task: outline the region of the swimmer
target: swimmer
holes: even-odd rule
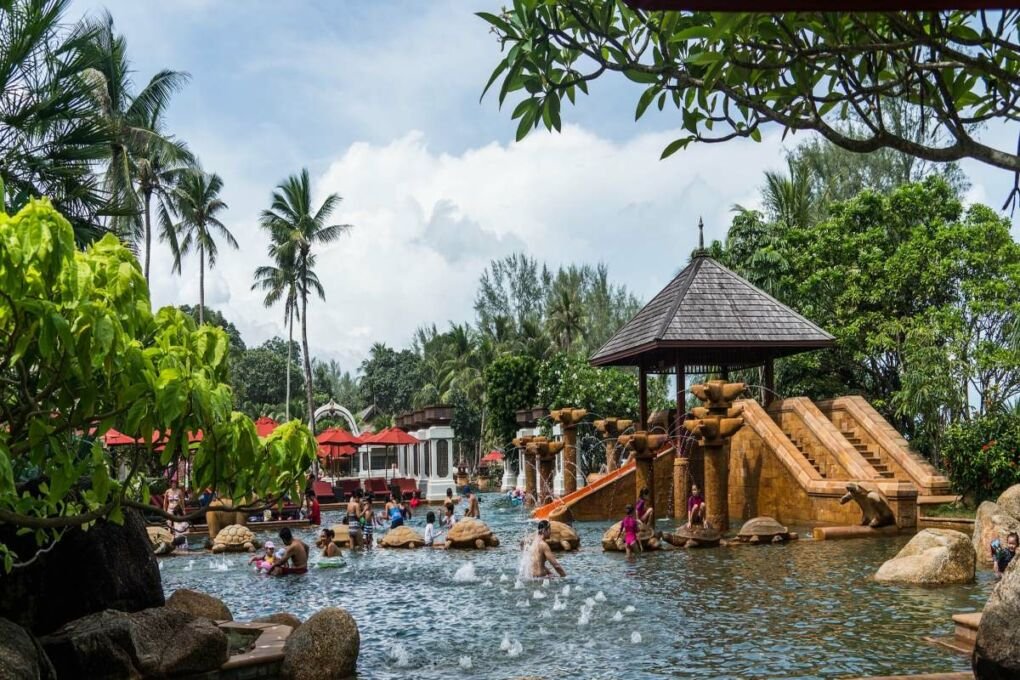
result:
[[[279,536],[285,547],[282,558],[271,568],[270,575],[282,575],[303,574],[307,573],[308,556],[309,552],[308,546],[302,541],[294,539],[289,528],[284,527],[279,531]]]
[[[324,528],[321,533],[320,540],[323,549],[322,552],[322,557],[327,558],[340,557],[342,554],[340,548],[334,543],[335,533],[332,528]]]
[[[531,572],[533,578],[541,578],[553,575],[546,566],[546,562],[562,577],[566,577],[566,573],[553,554],[551,549],[546,541],[551,536],[551,526],[549,520],[543,520],[538,523],[536,542],[533,549],[533,559]]]

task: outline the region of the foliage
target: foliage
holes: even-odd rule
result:
[[[635,116],[639,118],[654,104],[661,110],[668,104],[679,111],[684,135],[665,147],[663,158],[695,141],[720,142],[739,137],[761,140],[762,128],[772,122],[787,131],[813,130],[838,146],[859,154],[889,148],[938,163],[971,158],[1011,171],[1020,170],[1020,158],[1015,149],[991,147],[971,136],[977,125],[1014,116],[1016,90],[1020,82],[1020,47],[1014,31],[1018,13],[1012,10],[989,16],[986,12],[755,13],[647,12],[614,0],[567,0],[555,3],[521,0],[499,14],[479,13],[493,29],[506,52],[489,79],[486,90],[500,80],[499,103],[517,91],[524,95],[511,116],[519,121],[518,140],[538,125],[560,130],[563,99],[574,102],[577,92],[588,93],[588,83],[606,73],[618,73],[646,88],[638,98]],[[894,123],[889,101],[946,135],[942,143],[921,143]],[[862,123],[853,130],[847,124],[853,119]]]
[[[999,412],[950,426],[945,433],[943,445],[944,460],[957,491],[972,497],[978,501],[996,497],[1009,486],[1020,483],[1020,412]]]
[[[482,433],[482,410],[480,401],[469,399],[461,390],[455,390],[451,396],[449,403],[453,408],[453,414],[451,425],[455,435],[455,444],[458,450],[458,458],[465,457],[465,450],[473,454],[478,451]]]
[[[281,412],[286,399],[285,384],[288,367],[291,373],[291,383],[300,392],[304,384],[304,379],[301,372],[293,362],[288,364],[285,342],[278,338],[273,338],[259,347],[245,350],[231,363],[230,370],[231,383],[234,390],[236,407],[252,417]]]
[[[632,372],[616,368],[600,368],[591,366],[584,356],[562,352],[542,363],[538,377],[538,402],[551,409],[570,407],[587,409],[591,418],[614,417],[635,419],[638,415],[638,377]]]
[[[34,533],[39,545],[58,539],[64,528],[87,525],[103,516],[119,521],[123,506],[146,506],[148,490],[140,476],[153,460],[166,467],[191,458],[191,484],[199,488],[210,486],[238,500],[254,492],[264,499],[297,489],[301,475],[313,459],[316,445],[308,429],[297,423],[286,424],[265,441],[258,440],[251,420],[232,411],[232,394],[226,382],[229,342],[226,333],[210,326],[196,326],[188,316],[173,307],[151,313],[148,289],[135,257],[110,234],[83,251],[76,250],[72,226],[46,200],[31,201],[14,216],[0,215],[0,329],[5,347],[0,363],[0,404],[3,426],[0,430],[0,520]],[[154,444],[109,454],[95,437],[112,428],[152,442],[154,432],[163,433],[165,448],[157,455]],[[201,430],[205,436],[195,449],[188,445],[187,433]],[[3,547],[7,570],[17,557]]]
[[[230,353],[232,359],[238,357],[246,348],[245,344],[241,336],[239,331],[234,324],[225,318],[221,312],[211,308],[204,309],[205,323],[221,329],[227,334],[230,345]],[[179,309],[186,314],[190,316],[198,323],[198,308],[188,305],[180,305]]]
[[[361,365],[362,378],[360,384],[366,405],[373,404],[384,414],[397,414],[411,409],[414,396],[420,385],[421,360],[412,350],[396,351],[382,343],[375,343],[370,350],[369,356]]]
[[[551,277],[546,267],[524,253],[515,253],[500,259],[491,261],[481,277],[475,299],[475,308],[479,328],[484,332],[497,337],[506,333],[521,334],[526,324],[542,318],[546,294],[551,282]]]
[[[487,417],[486,426],[495,445],[504,446],[512,439],[517,428],[515,412],[520,409],[530,408],[536,404],[536,395],[538,372],[537,362],[531,357],[524,355],[502,355],[487,366],[484,373],[486,388],[485,409]]]
[[[354,414],[365,407],[357,378],[348,371],[343,371],[339,363],[332,359],[326,362],[313,358],[312,362],[314,379],[316,387],[316,403],[323,403],[331,399],[344,406]]]

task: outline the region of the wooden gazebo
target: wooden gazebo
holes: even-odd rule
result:
[[[639,396],[641,428],[648,426],[647,374],[677,374],[678,418],[682,418],[687,370],[698,374],[719,373],[726,379],[730,370],[763,367],[767,403],[774,392],[774,360],[779,357],[832,346],[835,339],[819,327],[713,259],[703,249],[696,252],[689,265],[685,268],[589,359],[594,366],[637,366],[639,370]]]

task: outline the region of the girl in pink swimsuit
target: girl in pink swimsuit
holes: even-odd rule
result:
[[[628,504],[625,509],[625,516],[621,523],[620,533],[624,536],[626,554],[628,558],[632,556],[632,552],[639,551],[641,548],[638,539],[638,522],[634,514],[634,507]]]

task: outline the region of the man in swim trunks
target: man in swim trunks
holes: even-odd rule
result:
[[[551,536],[551,526],[549,520],[541,520],[538,525],[536,543],[533,549],[533,559],[531,572],[532,578],[543,578],[552,575],[550,570],[546,567],[546,563],[562,577],[566,577],[566,573],[553,554],[551,549],[546,541]]]
[[[351,543],[351,547],[354,548],[361,546],[363,542],[360,518],[361,514],[360,505],[360,500],[361,492],[359,490],[352,494],[347,504],[345,521],[348,526]]]
[[[465,517],[471,517],[476,519],[480,519],[480,513],[479,502],[477,496],[473,491],[469,491],[467,495],[468,507],[464,514]]]
[[[278,576],[307,573],[308,556],[309,552],[308,546],[301,541],[293,538],[291,530],[285,527],[279,531],[279,537],[285,547],[283,556],[273,567],[269,574]]]

